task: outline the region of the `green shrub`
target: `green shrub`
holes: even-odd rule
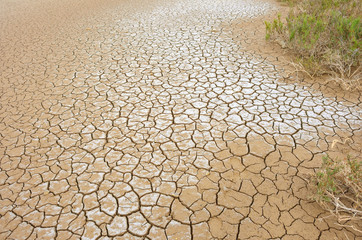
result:
[[[282,39],[287,42],[287,46],[295,51],[302,64],[308,72],[316,72],[311,66],[317,66],[319,74],[328,73],[335,73],[339,76],[346,79],[357,79],[358,84],[361,77],[360,60],[361,56],[360,52],[362,43],[361,37],[362,33],[362,24],[360,14],[362,1],[356,0],[306,0],[304,1],[288,1],[291,3],[295,3],[295,7],[292,8],[286,19],[282,21],[280,15],[276,19],[271,22],[265,22],[266,30],[266,39]]]
[[[278,14],[278,18],[272,21],[274,22],[270,23],[266,21],[265,20],[266,30],[266,39],[269,40],[274,31],[275,32],[279,34],[282,34],[285,28],[284,25],[281,20],[281,16],[282,15]]]
[[[359,221],[362,220],[362,161],[359,161],[348,156],[344,159],[340,160],[330,158],[328,155],[323,158],[323,163],[320,169],[317,170],[315,176],[312,177],[315,188],[314,199],[322,206],[336,216],[342,221],[355,220]]]

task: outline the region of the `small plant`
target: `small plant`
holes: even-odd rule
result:
[[[336,175],[341,171],[342,167],[341,163],[339,162],[335,162],[328,157],[329,156],[324,156],[323,159],[323,163],[321,168],[316,174],[317,192],[316,196],[316,200],[320,201],[324,201],[331,202],[330,193],[335,194],[339,193],[338,192],[337,185],[338,185]]]
[[[266,31],[266,40],[269,40],[271,36],[272,32],[273,33],[271,25],[271,23],[267,21],[265,21]]]
[[[265,21],[266,29],[266,39],[269,40],[272,34],[275,32],[279,34],[283,34],[284,28],[285,28],[283,22],[281,20],[281,16],[279,13],[277,19],[274,19],[272,23]]]
[[[343,223],[347,221],[362,220],[362,161],[359,161],[348,156],[344,160],[333,159],[328,156],[323,157],[323,163],[321,167],[312,178],[312,182],[316,189],[315,190],[314,198],[321,206],[330,211],[333,215],[337,216],[339,222]],[[358,231],[362,232],[362,229],[358,229],[357,225],[348,225]]]

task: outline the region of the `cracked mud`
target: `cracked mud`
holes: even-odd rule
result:
[[[280,80],[283,70],[254,51],[248,51],[248,46],[253,40],[246,35],[235,41],[231,29],[226,26],[241,19],[253,19],[278,9],[274,2],[242,0],[172,0],[156,1],[106,0],[102,1],[2,0],[0,4],[0,92],[0,239],[254,239],[362,239],[358,233],[338,225],[315,203],[309,200],[304,177],[321,164],[323,153],[330,150],[333,139],[352,138],[351,151],[361,154],[361,95],[340,92],[322,85],[287,83]]]

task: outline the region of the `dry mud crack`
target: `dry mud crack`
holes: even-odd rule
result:
[[[350,151],[360,156],[361,142],[361,97],[358,93],[348,94],[320,85],[282,82],[282,67],[254,51],[248,51],[248,44],[261,39],[245,34],[236,39],[231,25],[240,19],[254,19],[277,10],[278,6],[272,2],[244,0],[149,0],[87,0],[72,1],[68,0],[1,0],[0,9],[0,239],[252,239],[361,239],[357,232],[337,225],[317,204],[309,200],[304,177],[321,164],[323,152],[329,151],[333,140],[349,138],[353,140]]]

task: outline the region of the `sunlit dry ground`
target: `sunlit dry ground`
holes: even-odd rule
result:
[[[323,153],[329,150],[334,139],[352,138],[351,150],[359,155],[361,144],[361,96],[318,85],[282,81],[283,69],[257,53],[258,47],[248,48],[253,41],[263,42],[243,33],[243,26],[251,32],[247,24],[242,25],[239,38],[235,38],[235,22],[253,19],[277,10],[277,6],[272,2],[244,0],[97,0],[1,0],[0,5],[0,209],[0,239],[174,239],[362,239],[357,233],[334,224],[334,220],[310,199],[304,178],[321,164]]]

